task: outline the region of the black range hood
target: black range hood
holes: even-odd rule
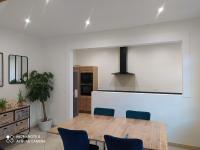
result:
[[[127,59],[128,47],[120,47],[120,72],[113,73],[113,75],[136,75],[133,73],[129,73],[127,70]]]

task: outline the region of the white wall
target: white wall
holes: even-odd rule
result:
[[[146,111],[151,113],[151,120],[161,122],[165,124],[168,132],[168,138],[170,142],[179,143],[183,144],[183,140],[185,145],[194,145],[200,140],[197,138],[200,134],[199,130],[197,131],[192,129],[191,127],[198,129],[199,125],[194,124],[197,116],[190,113],[195,110],[194,106],[191,102],[191,99],[187,99],[187,101],[183,102],[185,98],[181,95],[157,94],[150,94],[132,93],[110,92],[106,92],[94,91],[92,94],[92,111],[96,107],[111,108],[115,109],[115,117],[126,117],[126,111],[129,110],[142,111]],[[178,105],[182,105],[181,107]]]
[[[42,45],[38,39],[15,32],[10,31],[2,29],[0,29],[0,52],[4,52],[4,86],[0,88],[0,96],[1,98],[5,98],[8,100],[15,100],[17,99],[17,95],[19,88],[24,90],[24,85],[17,84],[15,85],[10,85],[8,82],[8,55],[11,54],[17,55],[28,56],[29,60],[29,72],[32,70],[37,70],[41,71],[44,69],[43,66],[43,52]],[[41,108],[40,110],[40,104],[34,103],[35,104],[31,104],[31,126],[35,126],[38,119],[40,117]]]
[[[200,96],[199,92],[200,86],[200,58],[200,27],[200,19],[192,19],[192,20],[159,24],[153,25],[149,25],[123,30],[117,30],[94,33],[90,33],[83,35],[76,35],[68,37],[64,37],[49,39],[46,42],[46,64],[45,68],[51,71],[55,74],[56,81],[51,103],[49,107],[51,117],[54,119],[55,123],[59,123],[71,117],[73,113],[73,90],[72,86],[73,80],[73,54],[72,50],[88,48],[111,47],[116,47],[126,45],[141,45],[145,44],[169,42],[178,41],[182,41],[183,69],[183,96],[180,98],[176,98],[170,99],[170,97],[164,100],[161,98],[157,99],[155,104],[153,99],[149,99],[146,95],[140,95],[145,97],[145,103],[141,103],[140,107],[135,101],[131,104],[136,107],[141,108],[149,105],[157,113],[164,117],[163,120],[158,119],[162,117],[156,118],[160,121],[164,121],[164,123],[168,124],[169,140],[171,142],[196,146],[200,146],[200,144],[198,140],[200,135],[200,120],[199,116],[200,112]],[[174,117],[166,117],[167,113],[171,114],[173,113]],[[121,97],[126,98],[126,95],[122,94]],[[175,105],[177,109],[170,109]],[[175,117],[183,119],[179,123],[180,119],[176,119]],[[162,112],[166,113],[164,116]]]
[[[119,48],[102,48],[90,49],[74,50],[74,65],[91,66],[98,66],[98,90],[112,90],[139,91],[162,92],[167,92],[182,93],[182,62],[181,43],[163,43],[161,44],[148,45],[132,46],[128,46],[128,57],[127,62],[128,72],[135,73],[135,76],[116,76],[111,74],[115,72],[119,72]]]

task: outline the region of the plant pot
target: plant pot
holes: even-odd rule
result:
[[[44,122],[45,121],[40,121],[38,124],[40,130],[43,131],[48,131],[52,126],[52,121],[50,118],[49,120]]]
[[[6,111],[6,107],[4,108],[0,108],[0,112],[2,112]]]
[[[18,107],[22,107],[26,105],[26,102],[19,102],[17,103]]]

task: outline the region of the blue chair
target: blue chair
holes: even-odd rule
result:
[[[58,128],[59,133],[62,139],[64,147],[64,150],[99,150],[99,147],[95,145],[89,144],[89,140],[88,137],[87,132],[78,130],[71,130],[60,128]]]
[[[143,141],[139,139],[125,139],[113,137],[114,136],[105,135],[104,138],[107,146],[107,150],[141,150],[145,149],[143,147]]]
[[[4,150],[3,146],[2,148],[0,144],[0,150]]]
[[[149,112],[135,111],[128,110],[127,112],[126,110],[126,118],[134,119],[149,120],[150,120],[151,114]]]
[[[106,108],[95,108],[94,111],[94,115],[101,115],[106,116],[110,116],[114,117],[115,110],[114,109]]]
[[[94,115],[96,115],[109,116],[114,117],[115,110],[114,109],[106,108],[95,108],[94,111]],[[105,145],[104,143],[104,148],[102,149],[105,149]],[[96,144],[97,146],[97,142],[96,140]]]

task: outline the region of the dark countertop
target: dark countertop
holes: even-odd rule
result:
[[[134,93],[142,93],[155,94],[168,94],[177,95],[181,95],[184,93],[180,93],[166,92],[156,92],[142,91],[127,91],[113,90],[97,90],[95,91],[109,92],[121,92]]]

